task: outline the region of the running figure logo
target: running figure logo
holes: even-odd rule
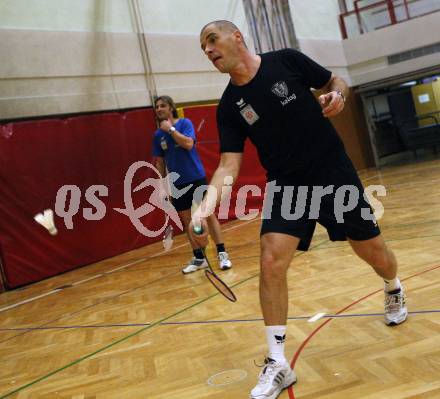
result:
[[[142,234],[147,237],[157,237],[164,231],[167,226],[170,218],[180,229],[184,229],[176,210],[168,199],[167,185],[157,169],[151,163],[144,161],[138,161],[131,165],[126,174],[124,181],[124,197],[125,209],[114,208],[116,211],[128,216],[136,229]],[[131,187],[135,172],[142,167],[146,167],[152,170],[158,177],[148,178],[132,190],[135,192],[147,187],[152,187],[153,189],[148,202],[134,210]],[[144,226],[139,219],[151,212],[157,208],[162,210],[166,216],[163,226],[157,230],[153,231]],[[177,173],[173,172],[168,175],[170,179],[170,184],[174,186],[173,193],[174,198],[178,198],[186,193],[193,185],[189,185],[181,190],[179,190],[173,185],[179,176]]]

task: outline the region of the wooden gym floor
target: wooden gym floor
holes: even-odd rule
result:
[[[0,398],[138,399],[230,399],[247,398],[259,371],[254,362],[261,363],[265,352],[265,337],[258,299],[259,253],[259,220],[235,221],[224,225],[226,243],[234,264],[233,269],[221,274],[234,288],[239,300],[234,305],[217,294],[201,272],[184,276],[179,270],[191,255],[184,236],[177,237],[173,249],[164,255],[160,243],[124,254],[0,296]],[[295,367],[299,379],[293,390],[283,392],[279,398],[316,399],[393,399],[440,398],[440,160],[360,172],[365,185],[384,184],[389,195],[381,199],[386,212],[380,223],[385,239],[396,254],[400,265],[400,275],[406,289],[410,318],[404,325],[391,328],[382,323],[383,304],[382,283],[369,267],[353,255],[347,243],[329,241],[323,228],[317,229],[310,252],[296,254],[289,271],[290,304],[286,350]],[[324,317],[313,323],[307,320],[318,313],[326,313]]]

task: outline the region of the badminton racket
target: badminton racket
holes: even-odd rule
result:
[[[201,249],[206,260],[209,268],[205,269],[205,275],[214,287],[227,299],[232,302],[236,302],[237,298],[231,289],[214,271],[211,265],[210,259],[212,256],[209,250],[212,245],[208,243],[207,247]],[[195,226],[193,230],[195,234],[199,235],[203,233],[203,230],[201,226]]]

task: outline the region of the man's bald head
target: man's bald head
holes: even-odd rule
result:
[[[202,38],[204,32],[208,27],[216,29],[223,33],[229,33],[231,34],[235,32],[238,32],[241,38],[242,43],[247,50],[247,46],[242,33],[238,27],[233,23],[227,20],[216,20],[206,24],[201,30],[200,34],[200,38]]]
[[[229,21],[225,20],[218,20],[207,23],[201,30],[200,35],[201,36],[202,35],[204,31],[207,27],[212,25],[224,32],[229,32],[240,31],[238,27],[233,23]]]

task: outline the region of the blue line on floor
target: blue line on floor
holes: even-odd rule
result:
[[[64,326],[42,327],[32,327],[10,328],[0,328],[0,331],[17,331],[24,330],[34,331],[42,330],[69,329],[92,328],[131,327],[148,326],[152,323],[130,323],[128,324],[119,324],[97,325],[80,325]],[[253,319],[241,319],[219,320],[196,321],[166,322],[160,323],[160,325],[184,325],[207,324],[229,323],[250,322],[263,321],[262,317]],[[364,314],[348,314],[332,315],[328,314],[323,316],[322,318],[340,318],[363,317],[374,317],[383,316],[383,313],[366,313]],[[440,310],[422,310],[418,311],[407,312],[411,315],[424,314],[440,313]],[[313,316],[294,316],[292,317],[288,317],[288,320],[308,320]]]

